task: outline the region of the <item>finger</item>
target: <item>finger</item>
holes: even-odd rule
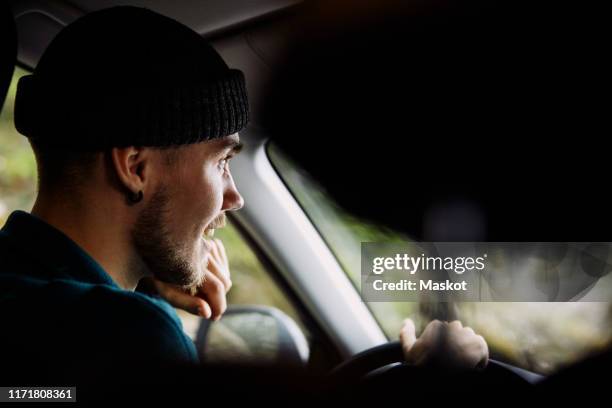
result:
[[[213,248],[212,247],[212,243],[211,245],[212,240],[208,239],[204,237],[203,236],[204,245],[205,245],[208,252],[211,253],[212,253]]]
[[[413,321],[413,320],[408,318],[403,321],[403,323],[402,327],[400,331],[401,334],[405,334],[416,337],[416,332],[415,325]]]
[[[198,309],[198,315],[206,319],[210,319],[212,316],[212,311],[210,306],[205,300],[201,299],[202,301],[199,308]]]
[[[205,245],[208,253],[207,254],[207,260],[211,258],[212,258],[216,257],[215,252],[215,245],[212,239],[208,239],[204,238]]]
[[[476,337],[482,349],[482,356],[476,367],[476,368],[480,369],[484,369],[488,364],[489,359],[489,355],[488,346],[485,339],[482,336],[478,335]]]
[[[400,331],[400,340],[405,357],[408,358],[408,356],[417,339],[416,338],[416,334],[414,322],[410,319],[406,319],[403,326]]]
[[[218,262],[220,259],[220,255],[217,243],[215,239],[214,238],[209,240],[211,254],[213,255],[213,259],[214,257]]]
[[[215,238],[215,241],[217,244],[218,249],[220,253],[221,257],[223,261],[223,264],[228,266],[228,259],[227,255],[226,250],[221,240],[217,238]]]
[[[209,256],[207,267],[208,271],[215,275],[221,282],[224,286],[225,292],[226,293],[231,289],[232,283],[226,271],[222,267],[217,260]]]
[[[423,332],[420,337],[428,337],[438,333],[446,326],[446,323],[441,322],[441,321],[436,319],[429,322],[423,331]]]
[[[433,352],[435,353],[439,345],[441,333],[446,330],[448,324],[437,319],[429,322],[407,356],[407,361],[415,365],[419,365],[426,364]]]
[[[225,311],[227,307],[225,286],[224,285],[219,278],[209,271],[208,270],[205,275],[205,280],[200,290],[206,300],[210,306],[212,313],[211,318],[214,320],[218,320]]]
[[[454,320],[448,324],[449,329],[459,329],[463,328],[462,322],[458,320]]]
[[[421,337],[415,342],[410,350],[406,353],[403,354],[407,363],[417,366],[425,364],[429,360],[431,352],[431,345]]]
[[[424,344],[429,345],[426,347],[438,347],[440,343],[445,337],[448,330],[448,323],[446,323],[436,319],[428,323],[419,338]]]
[[[212,258],[216,261],[219,268],[223,273],[223,274],[229,278],[229,267],[227,263],[223,258],[223,256],[221,253],[219,245],[220,241],[218,239],[214,239],[211,241],[212,251]]]
[[[210,318],[211,314],[211,309],[204,299],[186,293],[177,286],[154,280],[155,285],[158,292],[164,299],[174,307],[184,310],[195,315],[199,315],[205,318]]]

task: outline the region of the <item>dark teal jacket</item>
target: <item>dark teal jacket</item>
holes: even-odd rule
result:
[[[4,374],[14,369],[27,376],[32,375],[55,378],[62,375],[68,378],[83,376],[102,377],[137,372],[136,368],[197,363],[198,359],[194,344],[183,332],[180,320],[171,306],[159,298],[141,293],[121,289],[94,259],[63,233],[34,216],[22,211],[14,211],[0,231],[0,357]]]

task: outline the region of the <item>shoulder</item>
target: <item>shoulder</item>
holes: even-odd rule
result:
[[[107,311],[117,312],[116,317],[121,313],[122,318],[130,318],[132,314],[140,317],[144,322],[149,323],[153,321],[159,325],[165,327],[169,330],[174,330],[182,333],[182,325],[174,309],[166,302],[160,298],[156,298],[142,293],[124,290],[107,285],[89,285],[85,284],[83,301],[91,304],[97,308],[99,306]]]
[[[149,353],[163,353],[171,360],[177,360],[181,362],[194,362],[198,360],[193,343],[184,333],[181,322],[173,308],[164,300],[136,292],[126,291],[106,285],[92,285],[93,287],[87,289],[81,301],[82,307],[90,312],[91,321],[104,324],[108,329],[121,336],[124,346],[130,345],[144,351],[148,358],[152,357]]]
[[[166,302],[141,293],[127,291],[113,286],[101,284],[92,284],[60,279],[45,281],[17,276],[4,275],[0,281],[14,302],[12,310],[19,310],[19,315],[30,316],[43,311],[46,316],[46,324],[57,328],[51,336],[60,342],[66,342],[70,344],[85,344],[90,353],[111,356],[117,360],[134,361],[141,360],[174,363],[197,363],[198,358],[193,342],[183,331],[180,320],[172,307]]]

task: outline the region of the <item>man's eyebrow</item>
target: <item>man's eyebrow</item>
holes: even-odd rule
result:
[[[231,149],[232,153],[237,154],[241,152],[244,146],[245,145],[241,142],[236,142],[232,147]]]
[[[223,151],[230,150],[230,152],[234,154],[238,154],[243,148],[243,143],[239,141],[233,140],[235,139],[231,139],[223,143],[222,147],[221,147]]]

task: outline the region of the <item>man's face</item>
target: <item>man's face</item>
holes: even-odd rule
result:
[[[173,153],[173,163],[167,163],[167,155],[161,150],[158,164],[154,165],[155,177],[159,177],[156,190],[150,194],[150,199],[146,201],[134,227],[132,234],[135,246],[140,256],[153,276],[163,281],[180,285],[187,289],[202,285],[208,252],[204,236],[209,230],[223,226],[225,222],[225,211],[241,209],[244,201],[237,190],[229,169],[229,161],[240,149],[238,134],[222,138],[181,147]]]

